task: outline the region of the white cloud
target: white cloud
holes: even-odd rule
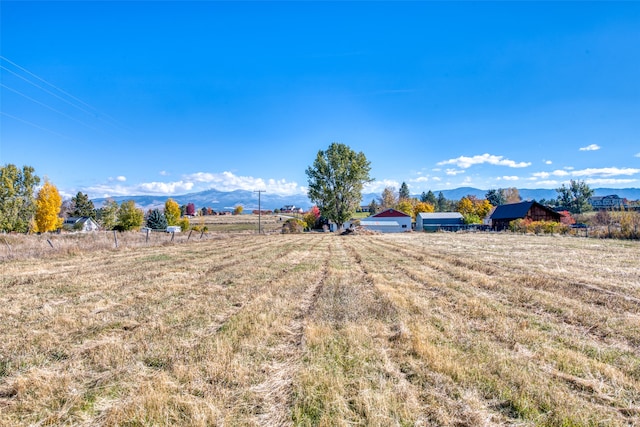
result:
[[[184,176],[183,179],[202,184],[210,184],[216,189],[222,191],[244,190],[251,191],[263,189],[271,193],[282,195],[302,194],[307,191],[304,187],[300,187],[296,182],[288,182],[284,179],[269,179],[257,178],[250,176],[238,176],[228,171],[220,173],[199,172]]]
[[[503,176],[502,179],[508,181],[518,181],[520,178],[517,176]]]
[[[459,174],[465,173],[465,171],[464,170],[450,169],[446,169],[445,174],[451,176],[455,176]]]
[[[551,176],[553,176],[562,177],[570,175],[568,174],[570,173],[563,170],[554,170],[556,171],[548,172],[537,172],[532,174],[533,177],[538,178],[545,179]]]
[[[640,152],[634,155],[636,156],[633,157],[637,157],[640,158]]]
[[[138,186],[138,188],[142,193],[147,194],[174,194],[187,192],[192,190],[194,186],[193,182],[178,181],[176,182],[157,182],[143,183]]]
[[[425,176],[421,176],[413,179],[410,179],[409,182],[416,183],[428,182],[430,179],[429,177]]]
[[[440,177],[433,177],[432,180],[434,181],[438,181],[438,182],[442,180]]]
[[[546,160],[543,162],[547,165],[551,165],[553,162],[550,160]]]
[[[378,180],[368,183],[364,184],[362,193],[381,193],[387,187],[391,187],[397,190],[400,186],[400,183],[398,181],[387,179],[382,180]]]
[[[159,175],[163,176],[167,176],[170,174],[167,171],[163,170],[159,172]]]
[[[624,175],[628,176],[633,175],[640,173],[640,169],[628,168],[622,168],[610,167],[608,168],[589,168],[581,170],[575,170],[569,173],[573,176],[579,177],[586,176],[592,176],[594,175],[608,177],[613,176]]]
[[[444,165],[453,164],[461,168],[465,169],[475,165],[487,163],[493,165],[505,166],[513,168],[521,168],[530,166],[531,162],[516,162],[512,160],[506,159],[502,156],[491,155],[487,153],[480,155],[476,155],[472,157],[460,156],[460,157],[443,161],[436,163],[441,166]]]
[[[126,177],[121,175],[116,177],[116,180],[120,182],[124,182],[126,181]]]
[[[636,179],[624,179],[602,178],[596,178],[594,179],[585,179],[585,182],[589,185],[614,185],[629,184],[636,183],[640,180]]]
[[[601,147],[596,144],[590,144],[590,145],[583,147],[579,148],[579,151],[596,151],[600,149]]]

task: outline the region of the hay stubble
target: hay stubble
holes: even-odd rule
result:
[[[410,234],[390,236],[278,235],[225,238],[180,244],[64,253],[57,256],[2,260],[0,297],[0,425],[381,425],[637,425],[640,395],[640,248],[636,243],[567,238],[481,234]]]

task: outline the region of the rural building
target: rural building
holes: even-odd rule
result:
[[[63,227],[65,230],[86,232],[99,230],[99,226],[92,218],[88,217],[70,217],[65,219],[63,223]]]
[[[411,226],[412,220],[411,216],[403,212],[393,209],[388,209],[379,213],[360,220],[360,226],[372,231],[377,231],[385,233],[411,231]]]
[[[528,219],[532,221],[550,221],[561,222],[561,214],[535,201],[527,201],[523,202],[501,205],[497,207],[491,215],[491,225],[493,229],[498,231],[508,229],[511,221],[519,219]]]
[[[605,209],[609,210],[614,209],[624,209],[628,208],[629,204],[628,200],[624,198],[621,198],[617,195],[606,195],[608,196],[590,197],[589,202],[594,210],[598,210]]]
[[[416,218],[416,231],[457,231],[463,227],[464,227],[463,216],[460,212],[438,212],[436,213],[419,213]]]

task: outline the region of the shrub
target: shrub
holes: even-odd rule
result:
[[[163,213],[158,209],[153,209],[149,215],[146,223],[149,228],[156,230],[165,230],[168,224],[166,219]]]
[[[294,218],[289,218],[291,219],[286,220],[282,227],[282,233],[285,234],[299,233],[303,232],[304,228],[306,224],[302,221],[298,219]]]
[[[184,217],[180,219],[176,225],[180,226],[182,231],[186,231],[190,229],[190,223],[188,218]]]

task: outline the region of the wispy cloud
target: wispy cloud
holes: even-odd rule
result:
[[[462,156],[456,158],[438,162],[437,165],[447,165],[452,164],[464,169],[468,168],[474,165],[487,164],[511,167],[512,168],[521,168],[530,166],[531,162],[517,162],[509,159],[505,159],[504,156],[497,156],[486,153],[481,155],[476,155],[472,157]]]
[[[590,144],[590,145],[583,147],[579,148],[579,151],[596,151],[601,149],[601,147],[596,144]]]
[[[502,180],[509,181],[516,181],[520,180],[520,177],[516,176],[502,176]]]
[[[547,165],[551,165],[553,162],[550,160],[546,160],[543,162]]]
[[[544,171],[531,174],[531,180],[537,181],[537,184],[544,184],[549,177],[556,177],[563,178],[567,177],[584,179],[586,183],[603,184],[621,184],[638,181],[634,179],[614,179],[611,177],[624,176],[632,176],[640,173],[640,169],[632,168],[625,168],[609,167],[607,168],[589,168],[578,170],[556,170],[549,172]]]
[[[632,184],[640,182],[640,180],[636,179],[627,179],[605,178],[592,178],[588,179],[584,179],[586,183],[591,186],[596,185],[623,185]]]
[[[124,176],[121,175],[116,177],[116,180],[120,182],[125,182],[127,180],[125,176]]]
[[[175,181],[153,181],[127,185],[119,184],[126,181],[126,179],[110,178],[107,183],[88,187],[84,189],[92,198],[99,197],[129,196],[136,195],[174,195],[201,191],[214,188],[220,191],[246,190],[251,191],[259,189],[263,189],[273,194],[284,195],[304,194],[308,190],[294,182],[289,182],[284,179],[266,179],[247,176],[238,176],[230,172],[226,171],[219,173],[199,172],[182,176],[182,179]]]
[[[633,157],[637,157],[640,158],[640,152],[634,155],[636,156]]]
[[[446,169],[445,174],[451,176],[455,176],[459,174],[465,173],[465,171],[464,170],[454,169]]]
[[[576,170],[569,172],[573,176],[579,177],[588,176],[604,176],[606,177],[623,175],[627,176],[634,175],[640,173],[640,169],[630,168],[624,168],[610,167],[608,168],[589,168],[580,170]]]
[[[390,187],[396,189],[400,188],[400,184],[398,181],[389,179],[384,179],[382,180],[378,180],[365,184],[363,188],[363,193],[381,193],[386,187]]]

